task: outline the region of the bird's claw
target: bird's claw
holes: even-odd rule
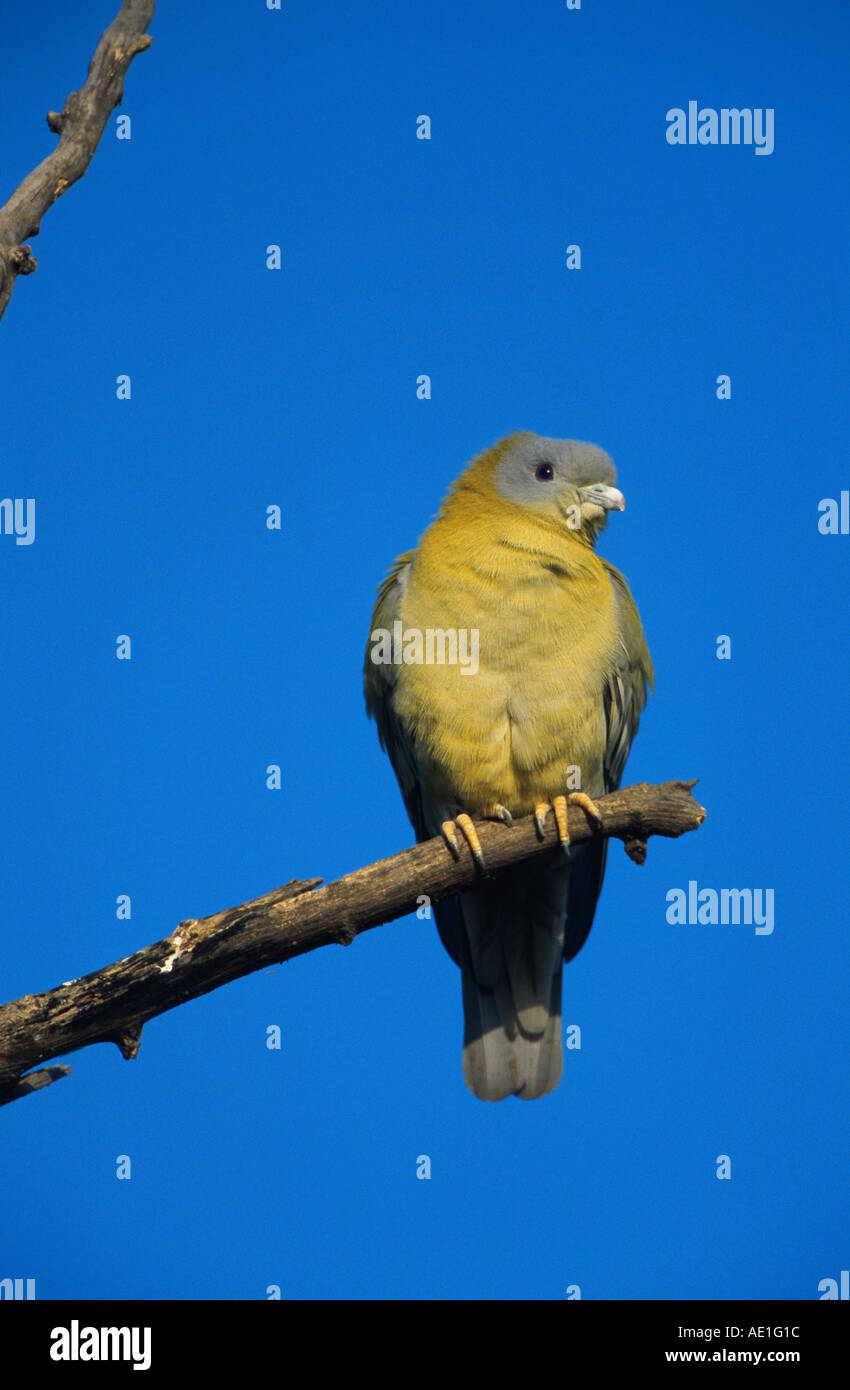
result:
[[[580,791],[575,791],[568,794],[567,801],[571,804],[579,805],[600,830],[603,824],[602,814],[593,799],[585,793]]]
[[[534,820],[538,838],[543,840],[545,820],[550,808],[554,813],[559,841],[565,853],[570,849],[570,839],[568,825],[568,805],[573,804],[580,806],[598,827],[602,827],[602,816],[597,806],[585,792],[574,791],[565,796],[561,795],[554,797],[550,803],[544,802],[536,804],[534,808]]]
[[[485,863],[482,849],[478,835],[471,818],[465,813],[460,813],[456,819],[458,826],[461,830],[468,844],[473,858],[481,870],[485,872]]]
[[[482,873],[487,872],[482,849],[476,829],[470,817],[465,813],[459,813],[454,821],[449,820],[444,822],[441,827],[443,836],[454,859],[459,862],[461,850],[455,829],[460,830],[469,847],[472,856]]]
[[[554,812],[559,842],[565,851],[569,848],[570,840],[568,826],[567,798],[561,795],[553,798],[551,802],[545,802],[537,803],[534,807],[534,817],[535,825],[539,839],[543,840],[545,833],[545,821],[550,809]]]
[[[451,820],[445,820],[441,826],[441,831],[451,854],[457,863],[460,859],[460,846],[457,838],[455,822]]]

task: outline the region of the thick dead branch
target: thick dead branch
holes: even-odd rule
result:
[[[149,48],[153,40],[145,32],[154,16],[155,0],[124,0],[118,15],[102,36],[90,64],[87,80],[81,90],[70,93],[61,112],[47,112],[47,125],[60,138],[58,146],[27,176],[0,210],[0,318],[5,311],[18,275],[32,273],[38,266],[29,246],[21,243],[38,234],[42,216],[65,191],[85,174],[112,110],[122,101],[125,74],[136,54]]]
[[[47,1060],[98,1042],[113,1041],[126,1059],[137,1056],[143,1024],[153,1017],[251,972],[332,943],[349,944],[359,933],[414,911],[425,895],[433,904],[473,884],[480,874],[466,848],[456,864],[442,839],[432,839],[317,889],[322,880],[293,881],[257,899],[199,920],[183,920],[170,936],[96,972],[38,995],[27,995],[0,1008],[0,1105],[57,1079],[44,1073],[22,1075]],[[674,838],[701,825],[706,813],[690,793],[695,782],[669,782],[659,785],[639,784],[597,799],[603,826],[597,830],[580,807],[569,807],[570,839],[577,844],[598,834],[622,839],[631,858],[643,863],[647,839],[654,834]],[[475,822],[489,872],[496,874],[511,864],[560,851],[551,813],[540,842],[530,815],[509,828],[501,823]]]

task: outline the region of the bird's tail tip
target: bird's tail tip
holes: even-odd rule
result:
[[[517,1028],[511,1036],[501,1024],[471,1037],[468,1028],[463,1050],[464,1079],[469,1090],[480,1099],[495,1102],[512,1095],[524,1100],[538,1099],[556,1088],[561,1078],[563,1063],[560,1010],[549,1014],[541,1034],[527,1035]]]

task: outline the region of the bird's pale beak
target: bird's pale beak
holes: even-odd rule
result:
[[[616,487],[600,484],[596,484],[582,489],[582,494],[585,500],[600,507],[606,511],[614,510],[625,511],[625,499],[623,495]]]

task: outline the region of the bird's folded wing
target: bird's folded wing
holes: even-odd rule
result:
[[[611,564],[602,560],[611,582],[618,609],[618,638],[613,662],[608,671],[602,693],[606,724],[606,742],[603,757],[604,792],[610,792],[618,788],[653,678],[653,668],[637,609],[624,578]],[[567,923],[564,945],[564,957],[567,962],[578,953],[588,936],[603,882],[607,858],[608,839],[595,839],[573,850],[567,905]]]
[[[652,689],[654,676],[652,663],[636,606],[623,576],[609,562],[602,561],[611,581],[618,607],[619,623],[619,643],[603,694],[607,729],[607,737],[604,761],[605,792],[611,792],[619,787],[627,758],[647,699],[647,691]]]
[[[373,612],[364,666],[364,691],[368,716],[376,721],[381,746],[387,753],[398,781],[409,817],[419,841],[430,837],[424,822],[421,783],[412,736],[396,713],[392,697],[399,674],[396,664],[372,661],[373,644],[371,634],[380,628],[392,634],[394,621],[400,620],[402,601],[409,577],[414,551],[402,555],[394,562],[380,587]]]

